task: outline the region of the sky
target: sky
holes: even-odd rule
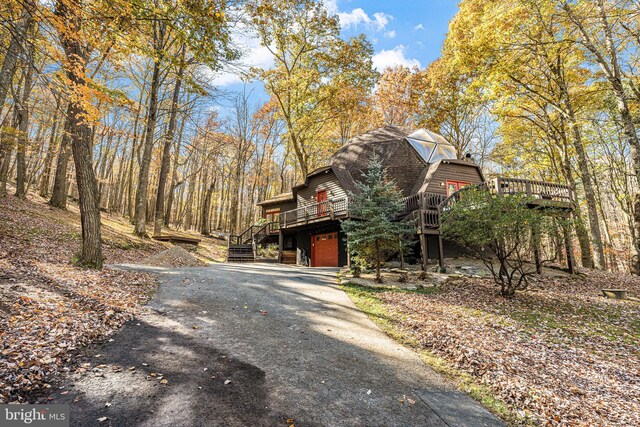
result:
[[[342,35],[346,38],[364,33],[374,46],[373,65],[379,72],[388,66],[400,65],[425,67],[438,57],[448,28],[448,24],[458,10],[457,1],[453,0],[324,0],[325,4],[329,11],[338,15],[342,29]],[[261,46],[256,38],[241,32],[236,37],[237,41],[243,48],[245,54],[237,70],[219,73],[212,77],[212,83],[224,91],[233,92],[242,91],[244,84],[239,77],[244,66],[256,66],[268,68],[273,67],[273,60],[267,49]],[[248,89],[252,91],[252,102],[260,103],[269,99],[260,84],[255,82],[247,85]],[[220,107],[222,114],[225,108],[224,101]]]

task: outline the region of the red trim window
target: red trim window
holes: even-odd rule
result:
[[[327,202],[327,191],[325,190],[318,190],[316,193],[316,200],[318,204],[318,210],[317,212],[318,216],[322,216],[326,215],[327,209],[327,204],[322,202]]]
[[[468,182],[463,181],[447,180],[446,183],[447,192],[447,196],[449,196],[465,187],[470,185],[470,183]]]
[[[263,216],[267,221],[268,222],[274,222],[279,223],[280,217],[280,210],[281,209],[278,208],[274,209],[268,209],[264,211],[264,215]]]

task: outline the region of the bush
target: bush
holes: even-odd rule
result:
[[[536,244],[544,234],[548,234],[552,229],[552,221],[553,211],[530,207],[527,203],[529,199],[523,195],[496,196],[483,189],[471,188],[462,192],[459,200],[443,212],[441,231],[444,237],[453,241],[466,248],[476,257],[482,260],[491,272],[496,283],[500,285],[502,296],[513,296],[517,290],[526,289],[530,276],[536,272],[536,266],[532,259]],[[542,264],[548,260],[540,260]]]

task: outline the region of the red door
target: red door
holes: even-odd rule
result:
[[[327,194],[326,190],[320,190],[316,192],[317,210],[317,215],[318,217],[326,215],[327,209],[327,203],[326,205],[327,198]]]
[[[338,232],[332,232],[334,233],[322,234],[312,236],[312,246],[311,250],[312,254],[311,265],[313,267],[338,267]]]

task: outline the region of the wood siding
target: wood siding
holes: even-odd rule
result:
[[[345,190],[343,189],[334,173],[331,170],[312,177],[309,181],[309,186],[299,189],[297,193],[297,207],[299,208],[316,203],[316,194],[318,190],[327,190],[327,199],[332,200],[341,199],[347,197]]]
[[[272,210],[276,209],[280,209],[280,213],[287,211],[296,209],[296,202],[294,201],[286,201],[284,202],[276,203],[265,206],[262,206],[262,217],[264,217],[266,212]]]
[[[476,166],[470,165],[465,165],[441,162],[432,177],[426,189],[427,192],[440,194],[447,196],[446,180],[462,181],[474,184],[481,184],[483,180]]]

